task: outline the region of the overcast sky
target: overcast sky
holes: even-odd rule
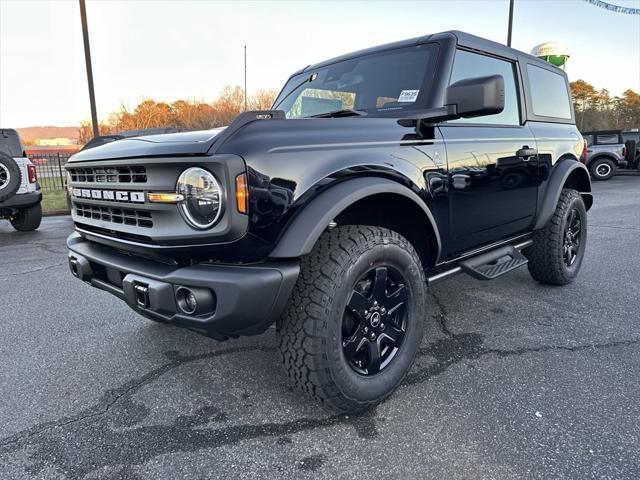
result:
[[[506,43],[508,0],[323,2],[297,1],[122,1],[87,1],[87,8],[99,119],[105,118],[122,103],[133,108],[144,97],[168,101],[184,98],[212,100],[224,85],[243,83],[243,44],[248,47],[248,89],[279,88],[292,72],[311,63],[362,48],[450,29],[457,29]],[[37,125],[74,125],[90,117],[78,2],[74,0],[57,1],[0,0],[0,127],[23,127]],[[616,95],[628,88],[640,91],[640,17],[609,12],[580,0],[515,0],[513,47],[526,51],[544,41],[558,41],[567,45],[571,54],[567,71],[572,80],[582,78],[600,88],[605,87]],[[640,0],[609,0],[619,5],[640,8]]]

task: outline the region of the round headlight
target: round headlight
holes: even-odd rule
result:
[[[186,221],[193,227],[199,229],[207,229],[212,227],[217,222],[221,215],[223,208],[222,188],[212,173],[198,167],[193,167],[183,171],[177,182],[176,189],[177,193],[183,195],[183,200],[179,203],[179,207]]]

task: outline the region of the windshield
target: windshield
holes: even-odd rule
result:
[[[414,46],[376,53],[338,62],[305,72],[290,79],[274,103],[274,107],[285,112],[287,118],[305,118],[343,110],[356,110],[372,115],[391,112],[423,108],[431,76],[432,67],[436,46],[432,44]]]

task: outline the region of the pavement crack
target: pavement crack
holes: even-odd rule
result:
[[[558,351],[564,351],[573,353],[594,350],[594,351],[636,345],[640,345],[640,339],[623,340],[600,343],[585,344],[572,346],[568,345],[544,345],[533,347],[525,347],[513,349],[504,349],[488,348],[483,345],[483,337],[476,333],[460,333],[434,342],[419,350],[417,356],[422,357],[429,356],[435,358],[435,362],[423,368],[415,369],[408,374],[404,382],[409,386],[427,381],[443,373],[452,366],[467,360],[476,360],[488,355],[495,355],[502,357],[519,356],[532,353],[540,353]]]
[[[619,226],[605,225],[599,225],[590,223],[588,227],[608,228],[612,229],[623,230],[640,231],[640,227]]]
[[[190,413],[176,417],[172,423],[148,425],[140,423],[149,415],[149,408],[132,400],[132,394],[169,371],[187,363],[242,352],[256,351],[273,352],[276,348],[263,346],[247,346],[186,356],[174,351],[165,353],[169,361],[115,389],[107,391],[96,404],[75,415],[36,426],[5,439],[0,446],[0,456],[9,455],[22,448],[31,460],[25,471],[32,475],[40,475],[45,468],[55,467],[71,478],[82,478],[94,471],[109,468],[122,468],[126,470],[131,466],[143,464],[160,455],[179,452],[190,452],[236,445],[244,441],[260,438],[278,438],[306,431],[320,429],[337,425],[351,425],[359,438],[368,439],[377,437],[376,409],[356,415],[334,415],[323,417],[304,417],[282,422],[270,422],[254,424],[214,425],[229,422],[228,416],[216,406],[207,404]],[[118,411],[112,415],[104,415],[117,406]],[[154,448],[141,448],[150,445]]]
[[[438,296],[430,289],[428,293],[434,301],[440,312],[436,314],[436,320],[437,320],[441,330],[444,335],[450,338],[454,338],[455,334],[449,329],[448,324],[448,314],[446,308]]]
[[[25,271],[18,272],[5,274],[0,274],[0,278],[12,277],[17,276],[25,275],[44,271],[58,267],[66,264],[68,262],[64,261],[62,262],[46,266]]]
[[[0,448],[6,447],[50,430],[63,427],[104,415],[119,401],[137,391],[145,385],[150,383],[169,371],[188,363],[248,351],[273,351],[274,348],[259,346],[250,346],[248,347],[239,347],[187,356],[183,356],[176,352],[169,352],[165,354],[171,362],[164,364],[137,378],[131,380],[118,388],[105,392],[97,404],[87,408],[75,415],[64,417],[58,420],[40,424],[0,440]]]
[[[621,347],[622,346],[630,346],[640,344],[640,339],[635,339],[631,340],[622,340],[596,344],[598,343],[572,346],[564,345],[549,345],[537,347],[521,348],[511,350],[495,349],[484,349],[483,354],[495,354],[501,357],[516,356],[531,353],[539,353],[553,351],[559,351],[578,352],[590,350],[597,350]]]

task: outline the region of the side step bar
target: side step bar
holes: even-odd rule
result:
[[[460,265],[465,272],[477,279],[482,280],[492,280],[517,268],[525,265],[528,261],[520,251],[511,246],[506,246],[477,256],[465,261],[461,262]]]
[[[517,268],[526,265],[528,261],[520,251],[533,243],[531,239],[519,244],[503,246],[475,256],[460,262],[454,267],[427,278],[427,284],[431,285],[448,277],[458,273],[466,273],[477,279],[484,280],[492,280]]]

